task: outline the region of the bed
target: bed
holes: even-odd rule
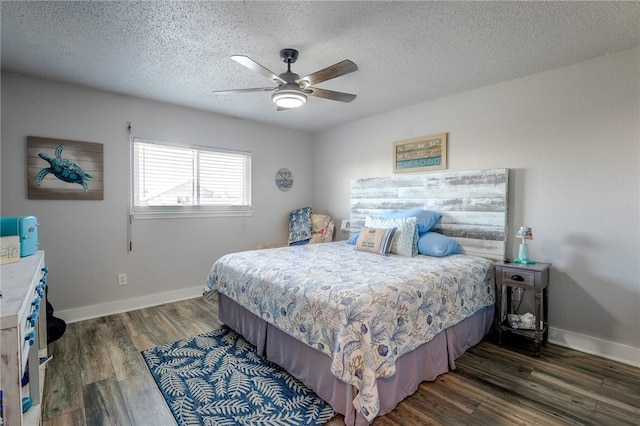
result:
[[[493,324],[495,299],[493,260],[504,257],[508,174],[506,168],[482,171],[403,175],[353,180],[351,184],[351,229],[364,226],[364,216],[394,209],[418,208],[433,209],[435,202],[443,216],[435,230],[456,239],[462,254],[437,258],[421,255],[407,257],[358,251],[343,241],[236,253],[221,257],[212,266],[205,288],[205,297],[218,296],[218,318],[255,345],[259,353],[288,370],[344,416],[346,424],[365,425],[392,410],[398,402],[415,392],[420,382],[431,380],[455,367],[455,360],[487,334]]]

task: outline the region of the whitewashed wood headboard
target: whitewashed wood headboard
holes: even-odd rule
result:
[[[363,228],[366,215],[377,216],[388,210],[422,209],[442,212],[442,218],[435,226],[433,230],[454,238],[458,243],[462,254],[481,256],[501,261],[506,255],[507,214],[508,202],[508,169],[490,169],[473,171],[400,174],[384,177],[351,179],[351,203],[350,210],[351,232]]]

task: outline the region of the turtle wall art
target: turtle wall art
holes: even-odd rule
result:
[[[28,199],[103,200],[103,144],[97,143],[65,140],[27,136],[27,159]]]

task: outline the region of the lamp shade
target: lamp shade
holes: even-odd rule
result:
[[[302,106],[307,100],[306,94],[300,92],[295,90],[288,90],[279,90],[272,95],[272,100],[278,107],[285,108],[296,108]]]
[[[517,238],[526,239],[533,239],[532,228],[523,226],[521,226],[516,236]]]

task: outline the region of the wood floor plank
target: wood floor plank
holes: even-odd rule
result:
[[[420,392],[414,395],[417,397],[439,400],[443,404],[445,404],[457,412],[464,414],[466,418],[473,413],[480,403],[480,401],[471,401],[462,394],[458,393],[447,393],[445,399],[442,398],[444,386],[443,387],[442,382],[434,381],[436,382],[422,382],[419,387]]]
[[[173,425],[175,422],[173,416],[155,382],[150,375],[138,375],[119,382],[119,384],[125,404],[133,425]]]
[[[475,381],[469,380],[462,375],[458,374],[442,374],[434,382],[422,382],[418,390],[421,392],[428,389],[432,389],[432,392],[437,392],[444,393],[451,397],[454,405],[459,405],[470,415],[482,402],[488,398],[493,397],[500,399],[499,397],[495,397]],[[471,406],[473,408],[470,412]]]
[[[167,306],[167,310],[159,310],[158,314],[163,316],[168,321],[176,323],[172,324],[181,332],[187,331],[191,335],[197,335],[209,332],[216,328],[216,324],[220,322],[209,311],[205,320],[200,319],[201,315],[204,313],[198,305],[184,301],[179,302],[181,303],[168,304],[172,306]]]
[[[107,349],[115,375],[118,381],[122,381],[141,374],[146,374],[146,366],[137,348],[133,342],[130,335],[127,332],[118,315],[108,316],[105,323],[101,325],[107,345]]]
[[[407,398],[399,403],[394,410],[386,415],[375,419],[373,423],[376,426],[384,425],[385,426],[412,425],[422,425],[439,426],[449,424],[454,424],[453,422],[449,423],[442,423],[431,416],[431,413],[424,411],[415,405]]]
[[[528,412],[527,418],[543,424],[571,424],[575,423],[575,418],[566,416],[547,406],[544,399],[537,400],[493,385],[492,383],[488,383],[476,376],[466,374],[460,371],[442,375],[435,383],[440,383],[444,386],[439,390],[443,394],[460,394],[478,402],[478,407],[481,403],[489,401],[491,403],[478,411],[474,411],[471,417],[475,420],[486,419],[486,411],[489,407],[500,406],[510,404]],[[428,386],[428,383],[420,385]]]
[[[603,402],[634,414],[636,418],[640,419],[640,407],[635,407],[619,399],[612,398],[582,387],[567,383],[554,377],[548,376],[535,371],[532,374],[532,379],[548,383],[559,389],[564,389],[569,392],[585,396],[593,399],[597,401]]]
[[[222,323],[217,319],[217,303],[206,301],[201,298],[195,299],[188,299],[178,304],[178,314],[187,318],[190,318],[192,323],[191,326],[197,329],[199,334],[205,333],[222,327]]]
[[[109,426],[113,425],[124,426],[129,426],[133,425],[131,421],[118,383],[114,376],[106,379],[92,382],[84,386],[83,392],[84,396],[85,413],[87,425],[98,426]]]
[[[53,356],[46,368],[45,379],[45,390],[43,395],[42,412],[42,417],[45,421],[72,413],[83,409],[82,377],[78,374],[80,370],[80,363],[77,349],[79,345],[78,337],[76,333],[77,324],[69,324],[64,335],[59,339],[48,345],[49,354]]]
[[[150,326],[153,322],[148,320],[149,316],[143,316],[141,310],[137,310],[118,314],[123,324],[131,336],[144,335],[148,335],[152,333]]]
[[[504,401],[498,401],[488,399],[479,405],[473,414],[473,418],[488,424],[522,425],[526,426],[533,425],[543,425],[554,424],[548,420],[543,421],[533,416],[531,411],[525,409],[521,406]]]
[[[413,394],[407,398],[407,403],[418,412],[424,414],[422,415],[429,414],[420,422],[423,423],[429,421],[435,421],[440,423],[445,422],[449,422],[453,424],[465,424],[468,422],[469,418],[468,414],[463,411],[457,410],[452,404],[448,404],[448,401],[440,396],[426,395],[420,394]]]
[[[148,325],[146,320],[140,313],[140,311],[133,311],[119,314],[121,321],[129,335],[136,348],[140,351],[159,345],[156,341],[151,330]]]
[[[76,348],[79,351],[80,369],[83,384],[85,385],[111,377],[115,375],[111,362],[107,346],[107,340],[99,324],[105,323],[103,319],[93,319],[77,323],[77,328],[78,340],[83,343]]]
[[[84,408],[80,408],[66,413],[63,413],[54,417],[43,422],[43,426],[83,426],[87,425],[84,412]]]
[[[563,363],[557,359],[551,358],[544,356],[537,358],[531,357],[531,354],[525,354],[513,351],[505,351],[502,347],[495,345],[478,345],[473,351],[477,355],[491,359],[495,358],[499,359],[505,363],[518,366],[531,372],[534,370],[555,376],[569,383],[578,383],[582,386],[588,386],[593,389],[601,389],[604,378],[601,373],[600,375],[590,371],[584,371]]]
[[[175,341],[190,336],[181,333],[172,322],[163,316],[156,313],[152,316],[145,317],[147,321],[153,321],[148,326],[154,339],[157,343],[156,346],[174,342]]]
[[[640,425],[640,417],[635,413],[622,409],[618,406],[599,401],[594,416],[594,420],[600,424],[613,425]]]
[[[152,307],[143,308],[137,311],[143,318],[151,317],[156,315],[156,306]]]
[[[640,369],[632,366],[585,353],[554,345],[550,345],[548,350],[551,355],[559,354],[558,357],[564,364],[573,366],[583,371],[601,375],[606,378],[609,378],[629,383],[633,386],[640,387]]]
[[[628,382],[622,382],[617,379],[605,378],[602,385],[601,391],[602,395],[621,400],[635,407],[640,407],[640,384],[636,386]]]
[[[601,389],[604,381],[604,377],[596,375],[590,372],[586,372],[579,371],[574,368],[549,362],[542,362],[534,368],[534,371],[545,375],[554,377],[567,383],[577,384],[582,387],[587,387],[596,391]]]
[[[568,393],[540,383],[530,379],[512,375],[507,371],[502,371],[498,368],[487,369],[488,360],[479,359],[471,351],[463,356],[464,360],[457,362],[457,368],[456,373],[460,373],[484,382],[489,386],[488,391],[500,390],[499,397],[506,403],[513,403],[515,398],[522,404],[530,406],[534,404],[539,406],[543,409],[550,410],[562,421],[579,421],[590,416],[595,410],[597,400],[584,395]],[[500,360],[493,361],[499,364]]]
[[[152,348],[160,345],[155,338],[151,335],[143,335],[139,334],[131,337],[131,339],[136,349],[140,351]]]

